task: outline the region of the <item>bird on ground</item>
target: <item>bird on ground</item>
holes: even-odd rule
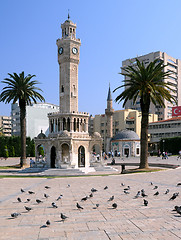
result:
[[[26,191],[21,188],[21,191],[22,193]]]
[[[134,198],[138,198],[140,195],[141,194],[140,191],[138,191]]]
[[[113,203],[112,206],[115,210],[117,208],[117,204],[115,203]]]
[[[63,195],[62,194],[55,200],[57,201],[61,199],[62,199]]]
[[[27,203],[28,202],[32,199],[27,199]]]
[[[23,202],[20,200],[22,199],[18,197],[18,199],[17,197],[18,202]]]
[[[45,189],[50,189],[52,187],[46,186],[45,185]]]
[[[154,195],[155,196],[159,195],[159,194],[158,190]]]
[[[48,219],[46,222],[47,227],[48,226],[50,226],[50,221]]]
[[[96,208],[98,208],[100,204],[96,204]]]
[[[92,192],[89,196],[89,198],[92,198],[93,197],[93,193]]]
[[[53,201],[52,203],[52,207],[54,208],[58,208],[58,207]]]
[[[181,215],[181,208],[179,206],[176,210],[177,213]]]
[[[68,217],[62,213],[61,212],[61,216],[60,216],[63,222],[64,221],[68,218]]]
[[[104,190],[108,189],[108,186],[106,186],[105,185]]]
[[[38,199],[36,199],[36,201],[38,204],[44,202]]]
[[[148,205],[148,201],[144,199],[144,205],[147,206]]]
[[[144,197],[149,196],[145,194],[145,190],[143,188],[141,191],[141,196]]]
[[[91,192],[97,192],[98,190],[94,188],[93,189],[92,187]]]
[[[31,211],[32,209],[32,208],[25,206],[24,206],[27,211]]]
[[[48,194],[44,193],[44,197],[46,198],[50,197]]]
[[[70,184],[68,184],[67,187],[68,189],[70,186]]]
[[[171,211],[177,211],[178,209],[181,210],[181,206],[175,206],[173,210]]]
[[[165,192],[165,194],[168,194],[169,193],[169,189],[168,188]]]
[[[28,191],[29,194],[34,194],[36,193],[32,191]]]
[[[84,208],[80,206],[78,202],[76,205],[76,206],[78,209],[82,209]]]
[[[181,183],[177,183],[177,186],[181,186]]]
[[[22,214],[18,213],[14,212],[16,213],[12,213],[11,216],[11,217],[15,218],[19,216],[20,215]]]
[[[129,192],[125,190],[123,191],[125,194],[129,194]]]
[[[123,183],[121,183],[121,186],[125,186],[125,184]]]
[[[128,187],[123,189],[126,191],[130,190],[130,186],[126,186]]]
[[[153,189],[153,190],[158,189],[158,186],[155,186]]]
[[[86,201],[88,199],[87,195],[86,197],[84,197],[80,200],[82,201]]]
[[[114,200],[114,196],[112,196],[107,200],[109,201],[113,201]]]
[[[153,185],[152,181],[150,184]]]
[[[170,201],[171,200],[177,199],[175,198],[180,194],[178,193],[173,193],[172,197],[168,200]]]

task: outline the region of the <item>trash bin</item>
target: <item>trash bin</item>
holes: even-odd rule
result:
[[[121,169],[122,167],[121,174],[125,172],[125,164],[121,164]]]

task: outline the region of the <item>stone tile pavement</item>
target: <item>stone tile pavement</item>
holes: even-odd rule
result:
[[[135,239],[164,239],[168,240],[181,239],[181,216],[172,211],[175,205],[181,205],[181,198],[180,194],[174,201],[168,201],[174,192],[181,192],[181,187],[176,186],[178,182],[181,182],[181,168],[156,172],[105,176],[87,176],[64,178],[0,178],[0,239],[33,239],[45,240],[49,239],[74,240],[91,240],[96,239],[100,240]],[[147,195],[148,206],[144,206],[142,197],[135,199],[137,191],[143,189]],[[89,198],[84,202],[80,199],[91,194],[91,188],[95,188],[99,191],[93,193],[93,198]],[[123,189],[129,184],[130,188],[129,194],[124,194]],[[22,213],[16,218],[12,218],[10,214],[14,212]],[[62,223],[60,213],[64,214],[69,217]],[[76,207],[77,201],[84,209],[80,211]],[[33,207],[29,213],[25,210],[24,206]],[[53,208],[51,205],[52,201],[56,203],[59,208]],[[118,203],[117,209],[112,208],[112,202]],[[63,198],[56,202],[56,198],[63,193]],[[106,201],[113,195],[115,199],[111,202]],[[44,201],[39,204],[36,203],[36,198]],[[28,194],[28,190],[35,191],[33,195]],[[50,226],[46,227],[46,220],[51,222]],[[46,199],[43,193],[47,193],[50,197]],[[153,195],[156,191],[160,191],[158,196]],[[22,202],[17,202],[17,197],[21,198]],[[169,194],[165,194],[166,189],[170,190]],[[46,185],[50,186],[50,189],[45,189]],[[109,186],[107,190],[103,190],[105,186]],[[22,193],[21,190],[22,187],[26,192]],[[95,207],[98,202],[100,204],[98,208]],[[158,189],[153,189],[156,184]],[[32,199],[27,203],[27,198]],[[121,186],[122,182],[126,186]],[[149,184],[153,181],[153,185]]]

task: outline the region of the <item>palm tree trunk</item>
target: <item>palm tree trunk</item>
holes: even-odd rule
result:
[[[20,163],[21,167],[25,166],[27,164],[26,157],[26,105],[24,101],[20,101],[19,103],[20,109],[20,121],[21,137],[21,156]]]
[[[142,98],[140,102],[141,104],[142,115],[141,126],[141,151],[140,160],[140,164],[139,168],[141,169],[145,168],[149,168],[148,161],[148,130],[149,116],[149,112],[150,100],[148,96],[147,103],[143,103]]]

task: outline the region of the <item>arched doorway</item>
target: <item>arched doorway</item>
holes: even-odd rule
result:
[[[52,145],[51,152],[51,166],[49,167],[54,168],[55,168],[55,164],[56,154],[56,148],[53,146]]]
[[[82,146],[80,146],[78,150],[78,167],[85,167],[85,148]]]
[[[64,163],[68,163],[69,161],[69,145],[65,143],[63,144],[62,145],[62,159]]]

